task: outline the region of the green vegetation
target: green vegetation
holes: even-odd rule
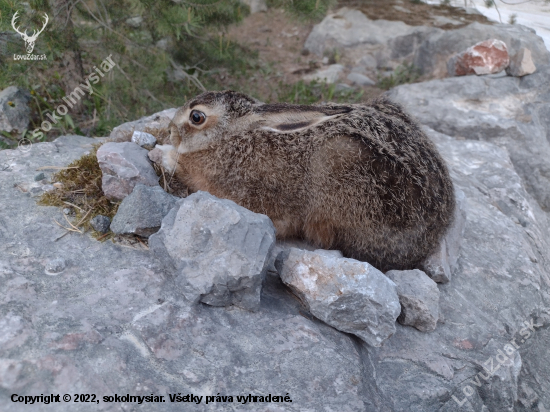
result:
[[[289,101],[300,103],[312,103],[329,100],[357,99],[357,93],[337,92],[333,86],[302,82],[292,85],[284,84],[268,96],[248,85],[246,79],[270,70],[269,64],[259,64],[257,54],[228,39],[225,33],[228,26],[239,23],[250,11],[240,0],[124,0],[120,1],[88,0],[82,2],[69,0],[0,0],[0,90],[14,84],[31,91],[31,125],[25,136],[12,134],[4,136],[15,143],[23,137],[33,140],[32,131],[40,127],[64,101],[94,70],[109,55],[117,65],[95,84],[91,95],[86,93],[82,100],[65,114],[56,113],[62,119],[52,123],[52,127],[40,140],[50,140],[62,134],[108,135],[116,125],[171,107],[183,105],[186,100],[204,90],[236,88],[264,100]],[[319,21],[337,0],[267,0],[268,6],[282,8],[290,15],[302,21]],[[36,42],[33,55],[47,55],[45,60],[14,60],[14,55],[26,54],[23,39],[11,28],[12,16],[18,11],[17,27],[28,33],[43,26],[45,12],[50,20]],[[329,56],[331,63],[340,60],[336,50]]]
[[[363,94],[363,90],[337,90],[336,85],[316,81],[306,82],[301,80],[296,83],[291,85],[280,83],[278,96],[280,101],[298,104],[312,104],[325,101],[342,102],[355,102],[359,101]]]
[[[0,0],[0,31],[7,33],[0,39],[3,43],[0,58],[0,89],[13,85],[23,86],[32,92],[32,129],[39,127],[44,118],[64,101],[60,100],[69,94],[110,54],[116,63],[116,67],[95,85],[93,94],[82,100],[82,104],[69,112],[47,134],[46,139],[66,132],[105,135],[116,125],[170,107],[181,105],[190,97],[207,88],[218,88],[214,74],[222,68],[235,75],[242,75],[253,67],[255,55],[227,39],[222,32],[226,26],[240,21],[249,9],[238,0],[199,0],[174,2],[170,0],[127,0],[112,2],[93,0],[74,2],[67,0],[34,0],[28,3],[17,0]],[[45,54],[48,59],[35,61],[13,60],[13,54],[25,54],[24,44],[20,36],[12,32],[11,19],[17,10],[20,17],[17,22],[22,31],[42,27],[45,12],[50,16],[50,21],[36,43],[33,54]]]
[[[420,75],[420,70],[411,63],[404,62],[403,64],[398,66],[390,75],[385,77],[379,75],[377,86],[382,89],[387,90],[396,86],[407,83],[414,83],[419,79]]]

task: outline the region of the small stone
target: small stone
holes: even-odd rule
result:
[[[525,48],[521,48],[517,53],[510,58],[510,66],[506,69],[506,73],[511,76],[520,77],[534,73],[536,71],[536,67],[533,61],[530,49]]]
[[[130,195],[123,199],[113,220],[110,226],[112,232],[116,234],[138,234],[136,235],[147,237],[159,230],[162,220],[174,206],[178,198],[165,192],[160,186],[150,187],[138,183]]]
[[[102,173],[102,188],[106,197],[111,200],[120,201],[130,194],[135,186],[140,183],[149,186],[158,186],[158,177],[147,156],[148,151],[131,142],[124,142],[120,143],[110,142],[102,145],[97,152],[97,157]]]
[[[161,229],[149,238],[149,247],[168,271],[173,274],[176,287],[185,298],[194,303],[201,302],[214,306],[225,306],[234,305],[245,309],[254,311],[259,309],[262,284],[266,274],[271,252],[275,242],[275,230],[271,221],[267,216],[252,212],[227,199],[219,199],[206,192],[199,191],[179,201],[162,221]]]
[[[62,272],[66,267],[66,261],[62,258],[55,258],[47,261],[45,267],[45,273],[49,275],[56,275]]]
[[[94,230],[95,230],[100,233],[104,234],[108,232],[110,227],[111,221],[112,220],[108,217],[103,215],[98,215],[91,219],[90,223]]]
[[[157,142],[157,140],[152,134],[144,132],[138,131],[134,131],[132,137],[131,141],[137,144],[142,147],[149,148],[153,148]]]
[[[329,61],[329,58],[326,56],[324,56],[321,61],[323,63],[321,64],[328,65]]]
[[[358,85],[363,86],[373,86],[377,83],[373,81],[373,80],[366,76],[362,74],[355,72],[351,72],[347,77],[348,80]]]
[[[304,80],[309,81],[313,81],[313,80],[317,81],[324,82],[331,84],[336,82],[339,78],[341,74],[344,69],[344,66],[339,64],[333,64],[312,74],[304,76]]]
[[[54,182],[52,186],[57,189],[62,189],[63,187],[63,183],[59,182]]]
[[[64,208],[63,211],[64,214],[67,215],[71,215],[72,213],[72,209],[70,208]]]
[[[313,316],[341,331],[354,334],[370,345],[378,347],[387,339],[395,333],[395,322],[401,310],[395,284],[378,270],[368,263],[340,257],[338,251],[309,251],[293,248],[283,251],[274,262],[283,282],[297,295]]]
[[[148,158],[154,163],[159,164],[157,165],[162,165],[163,153],[163,152],[158,146],[148,152]]]
[[[410,325],[423,332],[430,332],[435,330],[437,322],[439,318],[439,301],[440,293],[436,283],[423,272],[417,269],[401,271],[399,270],[392,270],[386,273],[386,276],[392,280],[397,286],[397,292],[401,306],[401,313],[398,318],[399,323],[403,325]]]
[[[450,76],[458,76],[474,74],[478,75],[498,73],[503,70],[508,66],[510,61],[506,44],[502,40],[490,39],[478,43],[474,45],[450,59],[447,64],[448,71]]]
[[[143,21],[143,20],[142,16],[134,16],[136,17],[127,18],[125,22],[131,27],[136,28],[140,27]]]
[[[44,173],[41,173],[37,174],[34,178],[35,181],[40,181],[46,178],[45,174]]]

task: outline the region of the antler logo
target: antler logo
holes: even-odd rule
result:
[[[45,12],[44,15],[45,19],[43,27],[37,32],[35,29],[32,36],[28,36],[26,32],[21,32],[16,26],[16,20],[18,16],[18,11],[13,15],[12,22],[12,26],[17,33],[20,34],[25,42],[27,54],[31,54],[35,46],[35,42],[38,36],[45,28],[49,20],[48,16]]]

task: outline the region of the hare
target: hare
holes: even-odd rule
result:
[[[446,166],[434,145],[400,106],[383,97],[366,104],[333,104],[312,106],[284,104],[264,104],[238,91],[205,92],[178,109],[170,125],[171,145],[160,145],[163,166],[193,191],[202,190],[219,197],[229,199],[255,212],[265,214],[273,221],[278,238],[303,238],[324,249],[339,249],[348,257],[366,261],[381,270],[414,268],[435,249],[452,220],[455,204],[453,185]]]

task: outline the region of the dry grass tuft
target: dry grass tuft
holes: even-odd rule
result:
[[[114,203],[105,197],[101,186],[102,173],[97,160],[96,153],[100,145],[95,145],[92,151],[73,162],[67,167],[52,175],[51,181],[61,183],[62,187],[45,193],[40,197],[38,204],[43,205],[70,208],[75,212],[74,222],[69,222],[69,225],[77,228],[82,227],[86,230],[92,230],[89,220],[98,215],[104,215],[113,218],[117,211],[119,203]],[[106,239],[101,233],[93,231],[93,237]]]

